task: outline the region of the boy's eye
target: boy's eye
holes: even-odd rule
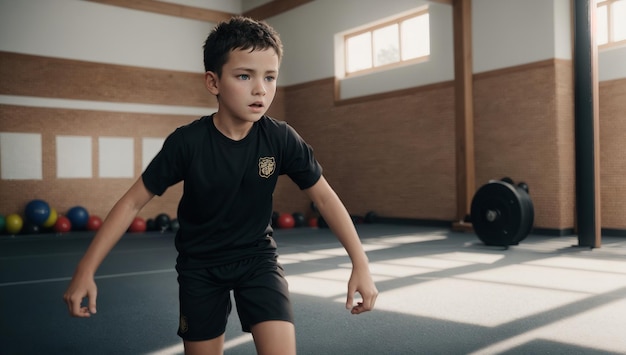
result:
[[[239,77],[238,78],[242,80],[247,80],[251,77],[247,74],[241,74],[237,76]]]
[[[271,82],[275,81],[276,79],[276,77],[272,76],[267,76],[266,79],[266,81]]]

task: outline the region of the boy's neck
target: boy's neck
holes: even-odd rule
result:
[[[253,126],[254,122],[240,121],[235,120],[226,118],[218,112],[213,115],[213,122],[217,130],[225,136],[235,141],[239,141],[245,138],[248,134]]]

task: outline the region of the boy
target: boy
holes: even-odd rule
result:
[[[291,127],[264,115],[273,100],[282,52],[282,44],[277,33],[265,23],[242,17],[236,17],[215,27],[204,43],[205,85],[208,91],[217,97],[219,106],[217,112],[175,130],[166,140],[162,149],[131,188],[114,206],[80,262],[64,297],[72,317],[87,317],[96,312],[96,286],[93,277],[97,268],[124,233],[135,216],[155,195],[161,195],[171,185],[184,181],[184,192],[179,204],[177,217],[180,224],[175,241],[178,252],[176,267],[178,272],[180,311],[179,336],[184,340],[185,354],[222,354],[226,321],[231,310],[230,291],[233,291],[243,330],[252,333],[258,354],[295,354],[296,346],[292,312],[287,285],[282,268],[277,260],[277,253],[270,224],[272,212],[272,196],[279,174],[287,174],[314,203],[351,258],[353,269],[349,282],[346,306],[355,315],[372,309],[378,292],[371,278],[368,261],[350,217],[342,203],[325,179],[311,149]],[[353,306],[353,297],[357,291],[364,300]],[[80,307],[83,297],[88,297],[88,306]]]

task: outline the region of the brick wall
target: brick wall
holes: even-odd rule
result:
[[[456,216],[454,137],[454,86],[449,82],[345,101],[335,101],[335,79],[322,80],[280,88],[269,114],[289,122],[313,146],[328,179],[352,214],[364,214],[372,209],[382,216],[451,222]],[[536,211],[535,227],[562,230],[574,227],[574,175],[573,94],[571,61],[548,60],[474,76],[475,109],[476,189],[490,179],[506,176],[529,183]],[[164,137],[175,128],[198,118],[194,116],[160,115],[0,105],[0,132],[42,133],[43,181],[0,181],[0,214],[21,212],[31,198],[45,198],[60,212],[76,204],[83,205],[93,213],[103,216],[141,173],[141,137]],[[129,102],[213,107],[217,104],[202,86],[202,75],[73,61],[0,52],[0,94],[121,102]],[[626,99],[626,79],[600,83],[602,206],[603,228],[626,229],[626,185],[624,178],[626,167],[622,145]],[[92,136],[94,176],[97,165],[97,138],[101,136],[132,137],[135,143],[135,177],[131,179],[56,179],[55,142],[56,135]],[[288,178],[281,177],[275,196],[275,210],[283,212],[309,212],[309,201]],[[161,212],[174,214],[182,186],[174,186],[162,197],[152,201],[140,214],[147,218]]]
[[[599,83],[600,118],[600,133],[601,195],[602,227],[606,228],[626,230],[626,151],[625,147],[626,137],[626,79],[621,79]]]
[[[286,119],[312,144],[329,180],[352,214],[363,214],[370,210],[389,217],[451,221],[455,220],[454,105],[452,84],[444,84],[364,98],[346,104],[334,101],[335,82],[329,79],[286,88]],[[507,176],[528,183],[535,208],[535,228],[561,231],[574,229],[575,209],[574,121],[572,63],[564,60],[549,60],[475,75],[474,82],[476,189],[489,181]],[[626,183],[623,178],[626,168],[622,146],[626,97],[626,79],[600,84],[602,175],[602,212],[604,228],[624,229],[626,225]],[[289,181],[281,182],[277,194],[277,208],[289,211],[307,209],[306,202]]]
[[[541,228],[554,228],[559,229],[572,228],[574,216],[573,206],[574,186],[574,143],[573,134],[574,120],[571,108],[573,103],[571,86],[572,80],[570,63],[550,60],[528,65],[476,75],[474,84],[475,106],[476,182],[480,185],[490,180],[507,176],[518,182],[524,181],[529,185],[531,197],[535,206],[535,226]],[[560,68],[565,68],[564,74]]]
[[[383,216],[437,220],[452,220],[455,213],[454,176],[454,111],[453,84],[449,83],[395,93],[391,95],[375,96],[338,104],[334,102],[334,81],[329,79],[287,88],[286,119],[314,148],[318,159],[324,168],[326,177],[344,202],[350,213],[360,215],[372,210]],[[293,186],[280,186],[276,196],[291,196],[288,201],[279,198],[278,209],[299,210],[305,207],[306,202],[293,198]]]
[[[191,121],[197,117],[188,117],[95,111],[27,107],[0,105],[1,132],[38,133],[42,135],[43,180],[0,180],[1,197],[0,206],[0,213],[4,215],[11,213],[22,213],[26,204],[33,199],[43,199],[56,209],[58,213],[63,213],[76,204],[83,206],[92,214],[104,217],[114,204],[141,174],[142,150],[141,137],[165,137],[175,128]],[[76,135],[92,137],[92,166],[94,179],[56,178],[56,135]],[[126,137],[134,139],[134,178],[98,178],[98,138],[103,136]],[[162,212],[175,215],[178,200],[183,189],[180,184],[169,189],[162,197],[158,197],[148,204],[139,215],[145,218],[151,218]]]

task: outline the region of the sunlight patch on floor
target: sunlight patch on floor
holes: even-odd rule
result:
[[[323,249],[310,251],[310,253],[330,256],[336,257],[337,256],[348,256],[346,251],[342,246],[337,248]],[[366,252],[378,250],[387,249],[394,247],[394,245],[374,244],[364,242],[362,245]]]
[[[563,256],[537,260],[531,262],[525,263],[531,265],[539,265],[574,270],[601,271],[602,272],[626,274],[626,261],[622,261],[598,259],[580,258],[574,257]]]
[[[292,253],[280,254],[279,259],[280,263],[284,265],[308,261],[313,261],[339,257],[348,257],[347,253],[345,249],[341,247],[337,248],[319,249],[304,253]],[[363,243],[363,247],[366,252],[384,249],[388,249],[393,247],[396,245],[374,244]]]
[[[430,269],[431,273],[433,271],[442,270],[465,266],[473,264],[473,263],[464,261],[450,260],[442,259],[430,256],[417,256],[413,257],[401,258],[386,260],[382,262],[375,262],[378,264],[382,264],[399,265],[418,268],[425,268]]]
[[[290,293],[307,295],[327,298],[341,295],[345,296],[347,288],[347,278],[345,281],[341,281],[330,279],[324,279],[313,277],[307,274],[303,275],[286,276],[289,285]]]
[[[434,270],[431,268],[419,267],[407,265],[395,265],[390,263],[382,262],[374,262],[369,265],[372,276],[376,282],[376,277],[387,277],[387,279],[396,278],[401,278],[413,276],[432,272]],[[341,264],[340,266],[350,270],[351,264]]]
[[[400,245],[414,243],[426,242],[431,241],[444,240],[448,238],[446,235],[440,234],[422,234],[418,235],[412,234],[407,235],[391,236],[385,236],[374,239],[369,239],[368,242],[371,243],[379,243],[396,245]]]
[[[541,266],[537,265],[521,264],[517,265],[511,265],[483,271],[466,274],[458,277],[460,278],[481,281],[487,281],[507,285],[527,286],[537,288],[569,291],[593,294],[597,294],[614,290],[626,286],[626,274],[613,274],[604,272],[580,270],[574,271],[570,269]],[[583,265],[585,261],[581,259],[580,264]]]
[[[626,354],[626,336],[623,335],[626,328],[626,300],[619,300],[601,306],[549,324],[544,326],[505,340],[475,352],[471,355],[488,355],[506,352],[537,340],[545,340],[603,351]]]
[[[329,256],[310,253],[292,253],[290,254],[281,254],[278,259],[280,263],[284,265],[289,264],[298,263],[307,261],[311,261],[325,259],[329,258]]]
[[[376,309],[430,318],[489,327],[494,327],[574,302],[586,298],[589,294],[545,289],[473,280],[466,280],[447,278],[409,285],[380,293],[377,300]]]
[[[429,256],[432,258],[437,258],[449,260],[465,261],[467,262],[483,264],[492,264],[505,258],[505,255],[499,254],[474,253],[470,252],[449,252],[451,253],[436,254]]]

